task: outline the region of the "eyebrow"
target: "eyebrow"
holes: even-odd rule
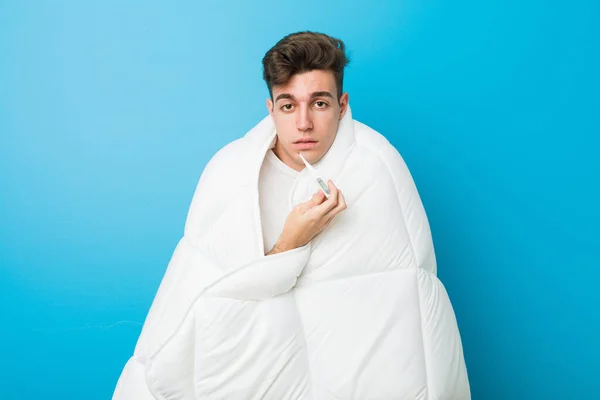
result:
[[[310,95],[311,99],[318,97],[328,97],[332,99],[334,99],[333,95],[330,92],[326,91],[316,91],[318,92],[314,92]],[[275,102],[279,101],[281,99],[289,99],[294,100],[295,98],[294,96],[288,93],[282,93],[276,97]]]

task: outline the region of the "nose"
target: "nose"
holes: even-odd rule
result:
[[[313,127],[312,119],[308,107],[300,107],[297,113],[296,120],[297,129],[302,132],[304,132],[312,129]]]

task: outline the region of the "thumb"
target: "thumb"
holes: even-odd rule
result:
[[[304,213],[313,207],[314,207],[322,203],[324,198],[326,197],[324,195],[320,190],[313,194],[312,198],[305,202],[298,205],[297,208],[301,213]]]

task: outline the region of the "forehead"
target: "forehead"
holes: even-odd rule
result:
[[[309,99],[312,92],[327,91],[335,95],[336,82],[332,71],[314,70],[309,72],[293,75],[291,79],[284,85],[277,85],[273,87],[273,97],[275,98],[280,94],[286,93],[291,95],[297,99]]]

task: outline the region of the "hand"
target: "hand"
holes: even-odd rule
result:
[[[330,180],[327,182],[330,192],[330,196],[328,200],[320,189],[308,202],[297,205],[289,214],[286,219],[282,234],[273,249],[267,254],[273,254],[304,246],[325,229],[337,214],[346,209],[347,206],[342,192]]]

